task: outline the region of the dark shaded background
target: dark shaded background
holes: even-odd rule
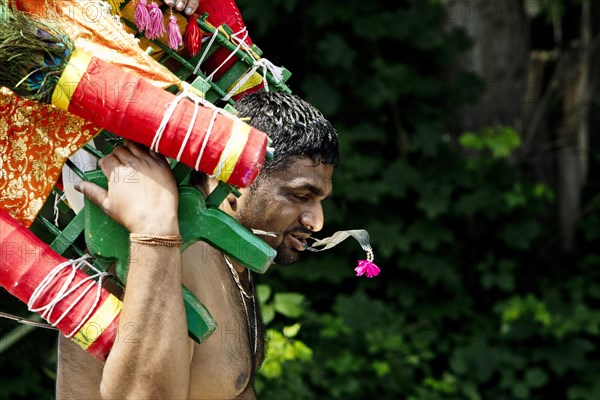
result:
[[[538,399],[600,399],[599,360],[600,313],[598,180],[599,154],[594,133],[598,127],[598,34],[600,22],[597,6],[585,1],[514,1],[448,2],[428,1],[354,1],[238,0],[238,4],[255,43],[273,64],[286,66],[293,74],[288,83],[292,90],[317,106],[338,128],[343,159],[334,176],[334,197],[327,202],[325,236],[342,229],[365,228],[370,232],[381,275],[373,280],[354,277],[353,267],[364,254],[351,239],[328,253],[319,253],[290,268],[275,267],[259,278],[270,329],[271,357],[257,383],[262,399]],[[55,333],[38,330],[0,354],[0,399],[52,398],[55,363]],[[0,297],[0,310],[22,310],[19,304],[4,295]],[[0,320],[0,337],[18,325]],[[587,98],[573,88],[587,88]],[[571,172],[569,159],[580,166]],[[565,204],[567,198],[579,199],[572,205]],[[592,39],[585,41],[585,26]]]

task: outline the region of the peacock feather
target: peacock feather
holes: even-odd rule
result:
[[[10,5],[7,0],[0,0],[0,86],[8,88],[21,97],[46,103],[50,103],[54,89],[69,59],[74,46],[70,39],[61,29],[50,22],[32,19],[29,15],[20,12]]]

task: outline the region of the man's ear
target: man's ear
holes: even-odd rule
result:
[[[226,199],[228,203],[230,208],[231,208],[232,212],[237,212],[238,202],[238,198],[235,194],[231,193],[227,196],[227,198]]]

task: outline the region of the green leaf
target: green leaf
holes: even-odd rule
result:
[[[418,208],[423,211],[428,218],[433,219],[447,212],[449,208],[451,200],[451,195],[454,189],[454,187],[448,183],[431,182],[430,184],[424,184],[420,191],[421,195],[420,199],[417,205]]]
[[[296,359],[307,361],[311,360],[313,356],[313,350],[306,345],[306,344],[301,341],[295,339],[292,343],[293,348],[294,352],[295,358]]]
[[[513,185],[512,190],[506,192],[504,195],[505,200],[509,208],[513,209],[522,206],[526,204],[528,199],[523,191],[522,185],[518,182]]]
[[[542,228],[538,221],[532,220],[523,220],[504,225],[500,234],[501,237],[506,244],[514,248],[524,250],[528,249],[533,241],[539,236],[542,231]]]
[[[274,297],[274,306],[276,311],[283,315],[287,317],[293,318],[297,318],[301,316],[304,310],[303,305],[305,298],[302,294],[294,293],[276,293]]]
[[[485,148],[485,143],[483,139],[477,134],[473,132],[468,132],[459,136],[459,142],[465,149],[469,149],[480,150]]]
[[[275,316],[275,308],[272,304],[262,305],[261,308],[262,318],[265,325],[267,325],[272,322]]]
[[[513,129],[509,127],[503,127],[498,130],[488,130],[486,133],[488,144],[494,158],[505,158],[509,156],[513,150],[517,149],[521,144],[521,140],[519,134]]]
[[[422,123],[417,128],[415,134],[411,135],[411,150],[422,154],[428,157],[433,157],[437,155],[439,146],[442,145],[442,133],[438,127],[430,123]]]
[[[528,370],[525,374],[525,380],[530,387],[537,388],[544,386],[549,380],[549,375],[541,368],[536,367]]]
[[[479,150],[477,151],[486,150],[490,151],[493,158],[497,159],[506,158],[516,149],[521,145],[521,140],[519,135],[513,128],[507,127],[501,127],[499,128],[484,128],[481,133],[467,132],[459,137],[459,143],[466,149]]]
[[[284,336],[288,338],[292,338],[296,336],[301,328],[301,324],[300,323],[296,323],[296,324],[289,326],[287,326],[283,328],[283,332]]]
[[[443,243],[452,243],[453,239],[454,239],[452,233],[439,224],[426,220],[420,220],[409,226],[404,236],[404,240],[406,240],[408,245],[417,244],[421,246],[424,250],[431,251],[436,251]]]
[[[350,68],[354,66],[355,60],[357,55],[355,50],[348,44],[344,36],[334,32],[327,32],[317,45],[318,52],[322,61],[328,65],[335,68]]]
[[[256,288],[257,293],[259,297],[260,303],[262,305],[267,303],[267,302],[270,298],[272,291],[271,287],[265,284],[258,284]]]
[[[527,399],[529,396],[529,390],[527,386],[522,382],[516,382],[513,387],[512,391],[514,395],[517,399]]]
[[[389,363],[385,361],[374,361],[371,365],[377,376],[381,378],[387,375],[391,372],[391,367]]]
[[[269,379],[274,379],[280,377],[282,374],[283,369],[281,363],[273,362],[269,361],[265,361],[261,367],[260,372],[261,374]]]

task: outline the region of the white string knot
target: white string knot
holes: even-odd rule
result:
[[[374,260],[374,254],[371,245],[364,245],[362,246],[365,251],[367,255],[367,259],[369,262],[373,262]]]
[[[29,310],[38,313],[54,327],[56,327],[93,287],[96,286],[96,296],[92,305],[78,324],[66,337],[70,338],[77,333],[90,316],[98,304],[100,300],[102,292],[102,284],[104,277],[108,276],[108,273],[97,269],[91,264],[87,260],[91,258],[88,254],[78,259],[72,260],[68,260],[58,265],[47,274],[34,291],[27,304]],[[53,310],[62,301],[85,284],[88,284],[55,321],[51,321]],[[62,281],[62,286],[53,296],[53,297],[47,304],[36,307],[34,306],[38,299],[44,295],[46,291],[56,283],[60,284]],[[84,267],[91,269],[96,274],[90,275],[73,285],[77,271]],[[68,276],[64,277],[57,281],[57,277],[65,270],[70,270]]]
[[[53,204],[54,221],[54,225],[59,228],[59,214],[60,216],[59,209],[59,203],[67,198],[66,193],[62,193],[61,195],[55,194],[54,205]]]
[[[271,73],[273,80],[277,83],[281,83],[283,80],[283,68],[277,66],[265,58],[254,58],[254,54],[245,41],[247,35],[246,28],[244,28],[232,36],[232,39],[238,43],[238,48],[242,47],[245,52],[253,57],[253,65],[223,99],[225,101],[229,100],[251,77],[259,68],[262,68],[262,79],[265,91],[269,93],[269,89],[267,77],[267,71]],[[241,40],[238,36],[243,32],[245,32],[244,36]]]
[[[266,58],[261,58],[255,61],[253,64],[263,68],[263,77],[265,84],[265,90],[268,91],[268,84],[266,78],[266,74],[268,70],[272,74],[273,80],[277,83],[281,83],[283,80],[283,68],[279,67],[275,65]]]
[[[216,73],[241,49],[253,58],[253,66],[246,73],[222,100],[227,101],[244,85],[259,68],[262,68],[262,79],[264,83],[265,91],[269,91],[267,76],[267,72],[270,72],[275,82],[280,84],[283,80],[283,68],[277,66],[265,58],[257,58],[249,45],[245,42],[248,36],[248,32],[246,26],[243,29],[231,35],[231,38],[237,45],[236,49],[230,53],[226,59],[207,77],[207,81],[212,81]],[[194,71],[196,75],[199,69],[215,40],[218,34],[218,29],[215,29]]]

